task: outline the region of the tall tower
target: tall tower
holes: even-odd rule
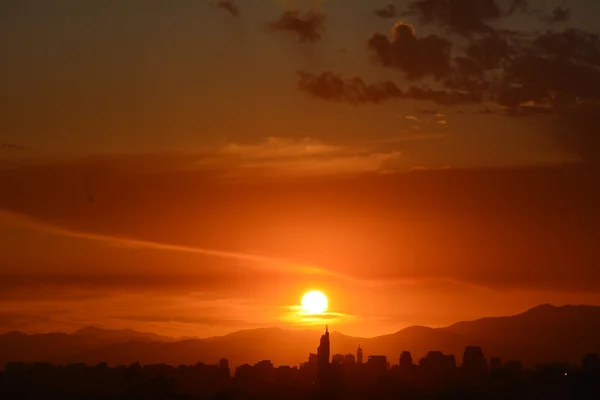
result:
[[[328,380],[330,356],[330,341],[328,329],[326,325],[326,330],[324,334],[320,337],[320,343],[317,350],[317,382],[320,384],[325,384]]]
[[[363,351],[359,343],[359,346],[357,350],[357,363],[362,364],[363,360]]]
[[[328,326],[326,326],[326,330],[324,334],[320,337],[320,344],[317,351],[318,361],[319,365],[329,364],[330,360],[330,341],[328,329]]]

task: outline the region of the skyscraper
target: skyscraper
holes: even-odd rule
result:
[[[326,383],[328,379],[329,368],[330,354],[330,341],[328,329],[326,325],[326,330],[324,334],[320,337],[320,343],[317,350],[317,359],[318,363],[317,368],[317,383],[322,384]]]
[[[358,364],[362,364],[363,360],[363,351],[359,343],[359,346],[357,350],[357,362]]]
[[[317,352],[318,361],[319,365],[329,364],[330,356],[330,340],[329,335],[328,328],[326,325],[326,332],[321,336],[320,341]]]

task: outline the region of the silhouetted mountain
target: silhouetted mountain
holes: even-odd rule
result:
[[[30,335],[11,333],[0,335],[0,365],[10,361],[44,361],[66,363],[73,362],[121,364],[141,363],[193,364],[198,362],[215,363],[222,357],[228,358],[232,366],[269,359],[276,365],[297,365],[306,361],[310,352],[315,352],[321,332],[308,330],[288,330],[277,328],[267,328],[238,331],[227,335],[209,338],[172,341],[161,336],[130,331],[107,331],[96,328],[85,328],[71,335],[62,334]],[[393,334],[370,338],[351,337],[338,332],[331,333],[331,353],[354,353],[360,343],[365,352],[365,360],[369,355],[384,354],[393,363],[397,363],[401,352],[405,350],[411,351],[416,362],[431,349],[455,354],[459,363],[466,345],[480,345],[486,356],[521,360],[527,364],[556,361],[567,361],[578,363],[587,352],[600,352],[600,307],[586,306],[570,306],[558,307],[544,305],[514,316],[487,318],[466,322],[460,322],[445,328],[409,327]]]
[[[505,317],[485,318],[474,321],[457,323],[442,330],[465,338],[474,344],[481,344],[488,355],[501,355],[506,358],[519,359],[527,363],[546,362],[557,360],[576,361],[586,352],[598,352],[600,348],[600,307],[590,306],[573,306],[569,305],[558,307],[547,304],[536,307],[521,314]]]
[[[153,333],[140,332],[129,329],[121,330],[109,330],[90,326],[81,329],[73,333],[73,335],[82,336],[90,336],[95,338],[121,342],[122,341],[130,341],[134,340],[147,341],[175,341],[175,339],[170,337],[158,335]]]
[[[52,362],[60,362],[64,360],[69,360],[73,356],[104,348],[117,343],[128,343],[136,341],[144,342],[155,341],[173,341],[174,339],[149,333],[138,332],[131,330],[114,331],[91,327],[86,327],[72,334],[58,333],[38,334],[28,335],[21,332],[10,332],[0,336],[0,365],[13,361],[33,362],[37,361]]]

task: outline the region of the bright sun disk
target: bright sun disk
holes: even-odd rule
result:
[[[302,309],[308,314],[322,314],[327,310],[328,306],[328,300],[326,296],[323,292],[317,290],[313,290],[306,293],[303,297],[301,303]]]

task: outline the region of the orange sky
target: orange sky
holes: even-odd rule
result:
[[[373,12],[386,4],[369,1],[238,1],[239,15],[208,2],[131,1],[125,4],[66,2],[51,7],[40,0],[11,0],[0,5],[0,50],[7,56],[0,73],[0,331],[21,330],[27,332],[72,331],[87,325],[144,330],[172,336],[207,336],[260,326],[305,327],[289,316],[305,291],[319,288],[330,297],[330,326],[347,334],[370,336],[387,333],[412,325],[439,326],[466,319],[518,313],[543,302],[600,304],[597,282],[600,277],[599,140],[594,126],[600,100],[600,39],[593,32],[598,4],[572,0],[568,17],[545,3],[531,0],[527,11],[512,7],[509,0],[485,0],[491,9],[422,11],[418,1],[402,1],[394,15]]]

